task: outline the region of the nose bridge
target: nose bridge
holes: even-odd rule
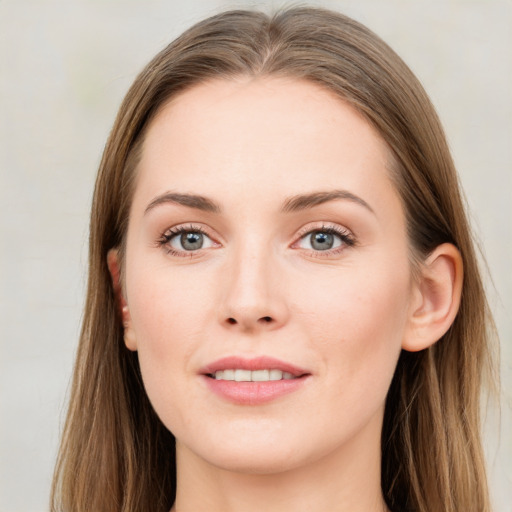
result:
[[[283,289],[279,285],[279,271],[277,257],[269,244],[263,243],[255,237],[251,237],[233,246],[230,254],[227,272],[229,276],[225,281],[224,298],[221,308],[221,320],[225,325],[236,326],[240,329],[247,330],[275,328],[283,324],[287,318],[287,310]]]

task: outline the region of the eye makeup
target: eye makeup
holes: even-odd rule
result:
[[[170,228],[161,235],[157,242],[158,245],[166,250],[167,254],[178,257],[193,257],[198,255],[199,251],[220,246],[220,244],[213,239],[202,226],[191,224],[186,225],[180,225]]]
[[[320,258],[326,258],[336,256],[346,249],[356,245],[355,236],[347,229],[337,224],[325,223],[315,225],[308,224],[300,230],[294,238],[294,242],[289,246],[291,249],[304,251],[308,255]],[[201,254],[206,250],[222,247],[203,225],[190,223],[191,224],[181,224],[168,229],[157,239],[157,246],[164,248],[166,253],[174,257],[185,257],[192,258]]]
[[[353,234],[347,229],[337,224],[323,223],[321,225],[315,226],[307,225],[298,232],[298,240],[291,245],[291,248],[305,250],[310,256],[321,258],[326,258],[339,255],[343,251],[350,247],[356,246],[356,240]]]

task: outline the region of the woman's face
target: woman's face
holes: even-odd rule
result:
[[[193,87],[168,103],[151,123],[143,147],[128,228],[124,290],[128,311],[125,338],[128,348],[137,350],[145,387],[157,414],[177,439],[178,452],[218,467],[247,472],[275,472],[297,467],[331,456],[368,451],[378,456],[384,401],[406,333],[411,306],[412,285],[404,213],[390,177],[390,152],[373,128],[352,108],[315,84],[289,79],[249,79],[235,81],[214,81]]]

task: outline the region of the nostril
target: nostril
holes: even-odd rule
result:
[[[271,323],[275,320],[270,316],[263,316],[265,317],[260,317],[257,321],[257,323],[263,324]],[[239,322],[236,318],[232,317],[228,317],[225,321],[230,325],[237,325],[240,323]],[[242,322],[243,325],[246,322]]]

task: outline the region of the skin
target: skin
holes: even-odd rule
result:
[[[177,439],[178,485],[175,511],[296,510],[369,511],[386,510],[380,490],[380,439],[385,397],[402,347],[419,351],[434,342],[446,330],[456,311],[461,272],[457,252],[447,247],[432,256],[422,281],[413,280],[403,207],[390,179],[391,155],[386,143],[354,109],[320,87],[304,81],[271,78],[208,82],[189,89],[164,106],[151,124],[145,138],[129,220],[122,299],[126,347],[138,352],[144,384],[157,414]],[[311,374],[299,390],[261,405],[236,405],[210,392],[199,372],[204,365],[231,354],[246,357],[269,355],[306,369]],[[296,211],[282,211],[285,202],[296,195],[344,190],[353,195]],[[193,231],[200,228],[208,234],[202,249],[187,253],[176,236],[170,244],[162,238],[170,229],[181,226]],[[308,233],[328,228],[340,229],[352,242],[335,239],[339,245],[332,252],[312,249]],[[213,201],[220,211],[214,212],[156,199],[169,192],[200,195]],[[109,253],[109,265],[115,280],[118,273],[117,252]]]

